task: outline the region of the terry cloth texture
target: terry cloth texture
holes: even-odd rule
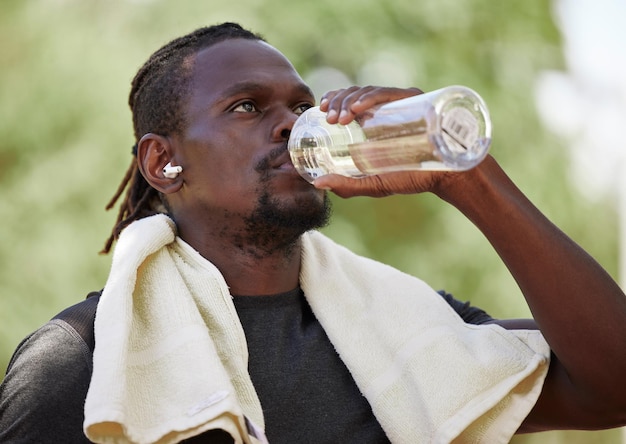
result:
[[[374,261],[356,255],[315,231],[303,235],[301,286],[312,309],[393,443],[508,442],[538,398],[548,368],[549,348],[538,331],[507,331],[495,325],[481,326],[466,325],[435,291],[418,279]],[[226,283],[217,269],[176,236],[174,222],[162,214],[136,221],[122,232],[115,251],[110,275],[98,307],[95,324],[94,370],[85,406],[85,432],[92,441],[104,443],[172,443],[218,427],[227,431],[240,443],[263,442],[263,413],[247,370],[247,344]]]

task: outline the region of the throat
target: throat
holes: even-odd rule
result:
[[[323,227],[328,223],[331,211],[330,202],[325,195],[323,200],[306,198],[296,199],[288,203],[282,202],[272,196],[266,191],[260,195],[256,208],[248,215],[243,218],[242,230],[234,235],[236,246],[243,251],[259,259],[270,256],[279,255],[286,257],[291,257],[299,243],[300,236],[310,230]]]
[[[275,294],[292,290],[298,285],[299,279],[301,247],[300,241],[298,240],[282,247],[276,245],[272,246],[268,245],[260,246],[246,243],[234,250],[231,250],[232,254],[227,257],[223,256],[216,260],[215,264],[221,271],[233,294],[256,296]]]
[[[254,223],[249,222],[244,230],[238,232],[232,233],[232,244],[242,256],[247,257],[253,260],[264,260],[274,258],[278,260],[292,260],[300,245],[299,241],[300,237],[303,233],[301,230],[287,229],[275,226],[256,227]]]

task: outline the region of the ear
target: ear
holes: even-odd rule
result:
[[[179,191],[183,184],[183,180],[181,174],[174,178],[167,178],[164,176],[163,169],[168,163],[176,164],[173,151],[174,151],[169,138],[153,133],[147,133],[139,140],[137,148],[137,156],[138,166],[142,175],[151,186],[163,194],[170,194]]]

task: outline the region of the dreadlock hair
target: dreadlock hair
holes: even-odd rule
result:
[[[265,41],[263,37],[245,29],[235,23],[226,22],[218,25],[200,28],[182,37],[174,39],[152,54],[133,79],[128,101],[132,112],[135,141],[131,164],[114,195],[105,208],[112,209],[126,188],[126,195],[120,206],[118,216],[111,234],[105,244],[102,254],[108,253],[124,228],[134,221],[163,211],[164,200],[160,193],[150,185],[141,174],[136,157],[137,153],[137,144],[143,135],[150,132],[166,136],[179,134],[184,130],[186,122],[182,106],[190,91],[190,82],[193,71],[193,57],[201,50],[228,39],[243,39]]]

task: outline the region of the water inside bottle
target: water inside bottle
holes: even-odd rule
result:
[[[355,164],[351,156],[351,146],[357,143],[365,141],[365,136],[359,125],[354,122],[346,126],[337,124],[332,125],[327,123],[324,114],[319,117],[315,115],[309,116],[314,122],[303,122],[300,130],[294,126],[289,142],[289,150],[293,164],[303,177],[311,182],[316,178],[328,174],[338,174],[357,177],[364,175]]]
[[[385,105],[348,125],[328,124],[325,113],[320,112],[318,107],[307,110],[294,125],[288,145],[293,164],[303,177],[310,182],[324,174],[337,174],[354,177],[406,170],[465,170],[473,167],[486,156],[491,140],[489,136],[491,131],[486,108],[465,93],[467,89],[449,88],[447,96],[433,103],[425,100],[420,102],[419,96],[393,102]]]

